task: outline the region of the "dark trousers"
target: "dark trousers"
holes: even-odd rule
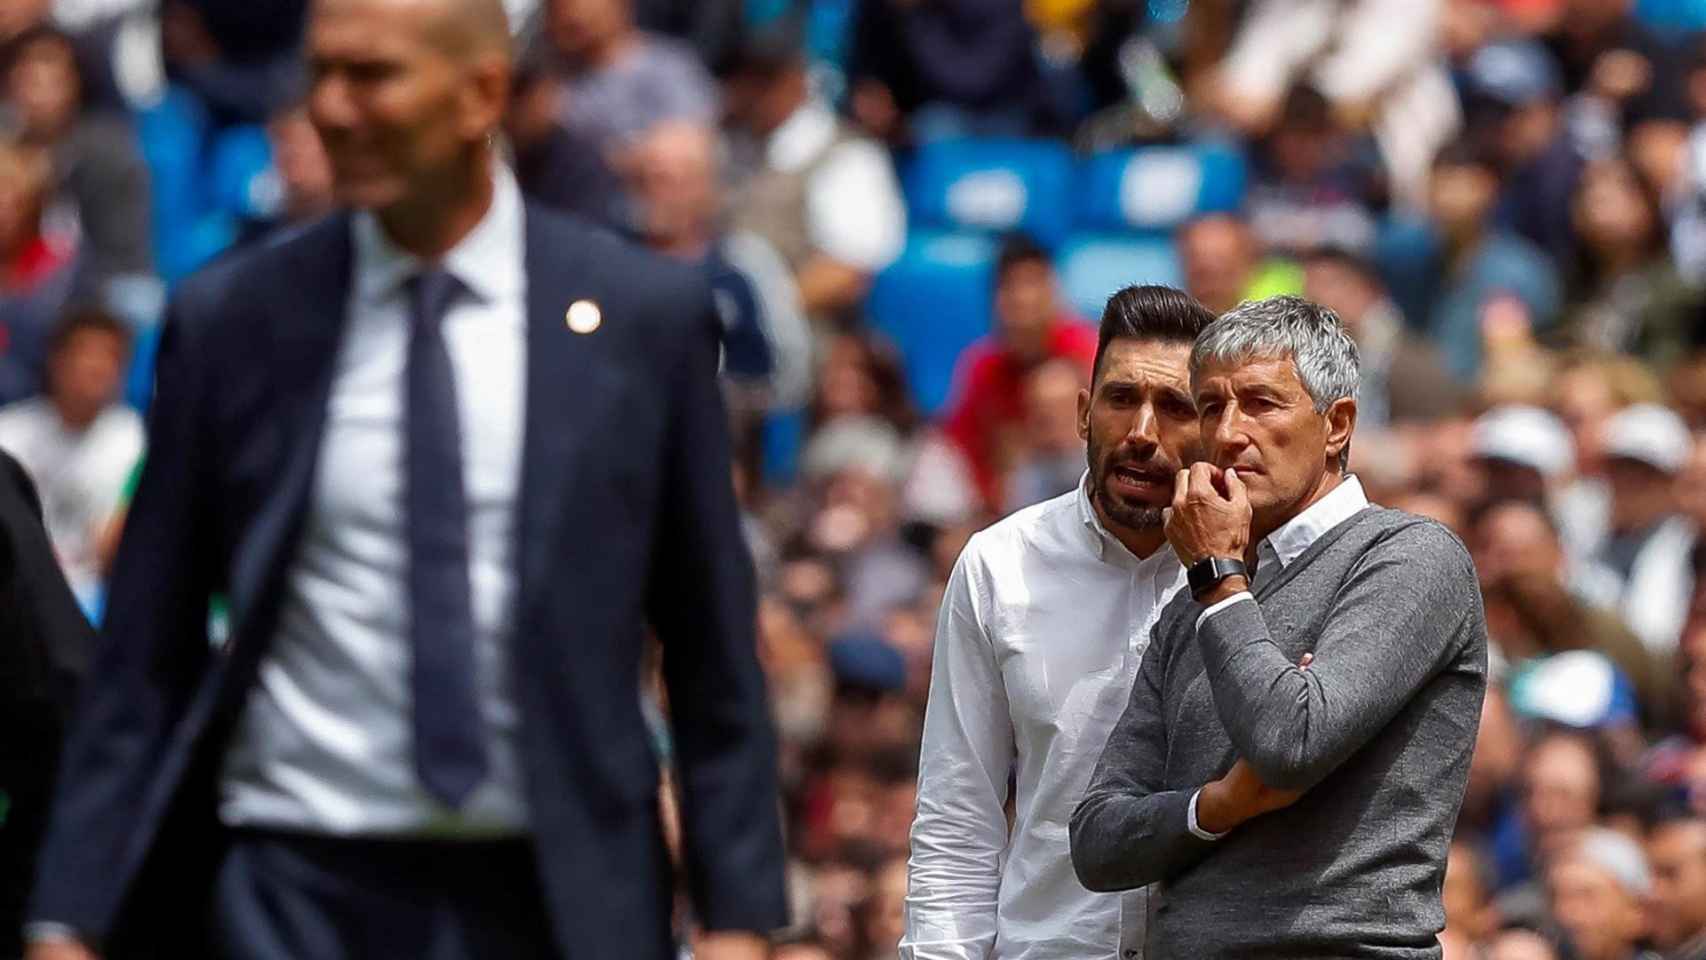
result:
[[[523,840],[471,841],[341,839],[267,832],[232,831],[215,883],[212,926],[213,954],[222,960],[561,960],[553,946],[531,846]]]

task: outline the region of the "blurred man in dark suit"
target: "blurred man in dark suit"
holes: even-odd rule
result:
[[[773,739],[754,645],[754,584],[732,491],[711,298],[701,276],[526,204],[491,145],[509,97],[510,35],[499,0],[317,0],[309,22],[310,113],[329,153],[341,201],[355,209],[231,258],[185,285],[171,309],[162,342],[148,458],[113,574],[105,637],[70,742],[31,913],[32,959],[196,955],[208,931],[213,955],[230,960],[516,957],[661,960],[672,955],[670,873],[657,808],[658,770],[639,703],[640,659],[647,625],[661,638],[683,815],[683,857],[705,960],[763,957],[766,931],[785,923]],[[228,598],[229,638],[208,644],[209,597]]]
[[[0,680],[0,851],[0,955],[15,956],[19,948],[17,936],[31,881],[36,849],[45,825],[51,782],[74,685],[93,640],[93,631],[68,588],[43,527],[41,505],[29,476],[12,457],[0,452]]]

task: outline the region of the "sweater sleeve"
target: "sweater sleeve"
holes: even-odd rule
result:
[[[1403,528],[1367,551],[1332,595],[1325,624],[1313,644],[1314,661],[1302,670],[1272,640],[1260,607],[1254,603],[1233,603],[1199,622],[1196,633],[1217,712],[1236,750],[1270,787],[1304,790],[1318,783],[1375,736],[1455,655],[1467,635],[1466,622],[1482,615],[1475,575],[1467,552],[1456,538],[1437,524],[1419,523]]]
[[[1152,631],[1152,640],[1143,657],[1126,710],[1111,733],[1087,791],[1070,820],[1070,846],[1073,865],[1081,883],[1090,891],[1105,892],[1132,889],[1172,878],[1202,860],[1216,845],[1189,830],[1189,805],[1197,787],[1180,790],[1163,790],[1168,735],[1162,706],[1166,659],[1165,637],[1168,620],[1164,617]]]

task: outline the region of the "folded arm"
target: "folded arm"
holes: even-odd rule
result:
[[[1302,670],[1273,642],[1260,608],[1252,601],[1230,603],[1201,618],[1196,633],[1218,714],[1236,750],[1269,787],[1301,791],[1318,783],[1370,740],[1449,662],[1462,638],[1462,623],[1480,608],[1473,567],[1463,546],[1440,526],[1419,523],[1398,532],[1363,556],[1334,597],[1322,631],[1313,644],[1314,663]]]
[[[1167,740],[1162,698],[1165,652],[1159,624],[1141,663],[1128,706],[1111,734],[1086,792],[1071,818],[1070,835],[1073,866],[1082,884],[1091,891],[1104,892],[1133,889],[1170,878],[1196,864],[1213,849],[1213,841],[1190,830],[1190,805],[1197,788],[1163,790]]]

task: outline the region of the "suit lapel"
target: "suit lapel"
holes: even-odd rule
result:
[[[353,253],[348,216],[337,216],[291,243],[275,296],[262,301],[264,308],[277,314],[269,318],[268,356],[262,365],[275,400],[268,407],[277,411],[282,445],[278,483],[272,487],[234,555],[230,581],[232,609],[243,616],[232,639],[234,647],[259,648],[248,639],[251,633],[271,634],[283,578],[300,535],[323,436],[339,344],[346,323],[353,270]]]
[[[585,250],[585,238],[577,231],[561,228],[561,221],[529,203],[526,208],[527,368],[522,473],[516,522],[519,587],[517,600],[525,611],[540,585],[549,581],[551,552],[566,496],[572,495],[574,455],[590,437],[599,408],[596,393],[601,382],[596,334],[577,334],[567,326],[568,306],[582,300],[597,300],[595,278]]]

